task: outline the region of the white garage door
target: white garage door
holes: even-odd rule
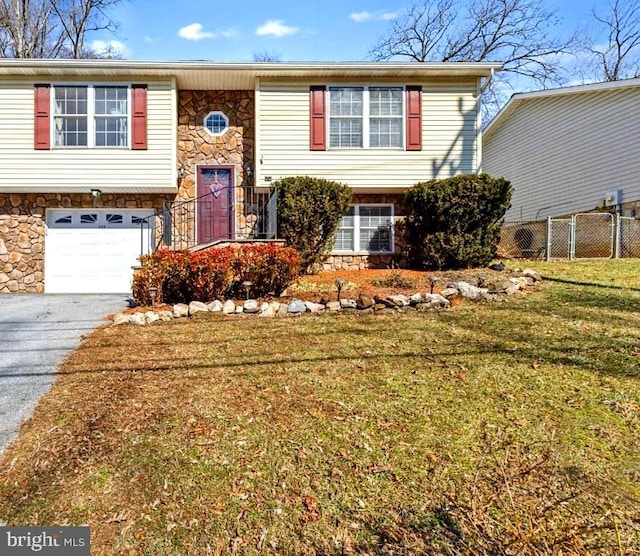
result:
[[[45,293],[124,293],[131,292],[132,266],[139,264],[138,258],[142,252],[148,253],[150,245],[149,223],[143,219],[151,215],[152,211],[108,209],[49,209],[47,213],[47,228],[45,242]]]

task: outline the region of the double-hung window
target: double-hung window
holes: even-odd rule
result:
[[[129,101],[129,86],[55,86],[53,98],[54,143],[55,147],[85,147],[113,148],[129,146],[129,122],[130,118]]]
[[[95,146],[102,147],[128,147],[128,87],[93,87],[94,97]]]
[[[388,253],[393,252],[393,205],[352,205],[342,218],[336,236],[334,251],[349,252]]]
[[[361,87],[329,87],[329,148],[403,148],[404,96],[403,87],[363,86]]]

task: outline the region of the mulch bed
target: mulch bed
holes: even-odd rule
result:
[[[417,292],[431,292],[430,278],[435,278],[434,293],[438,293],[452,282],[465,281],[475,286],[480,276],[487,280],[508,278],[514,274],[508,270],[499,272],[486,268],[451,271],[434,271],[374,269],[324,271],[310,275],[301,276],[281,295],[284,301],[295,299],[318,302],[322,298],[333,300],[337,298],[336,280],[342,279],[345,283],[341,298],[357,298],[360,293],[373,297],[377,295],[381,297],[398,294],[410,295]],[[149,307],[137,307],[124,311],[128,313],[148,311]],[[155,310],[171,310],[173,306],[157,304]]]
[[[361,293],[371,296],[376,295],[383,296],[398,294],[410,294],[418,292],[430,292],[430,283],[429,278],[437,278],[433,293],[438,293],[452,282],[465,281],[475,286],[480,277],[487,279],[500,279],[509,277],[513,274],[507,270],[499,272],[486,268],[471,269],[454,271],[387,270],[383,269],[347,270],[325,271],[299,278],[296,284],[287,291],[289,297],[298,297],[304,300],[317,301],[320,295],[329,295],[332,299],[337,295],[336,280],[341,279],[345,281],[347,286],[343,291],[342,297],[356,297]],[[405,287],[390,284],[403,280],[409,281],[414,284]],[[390,285],[379,285],[386,282]]]

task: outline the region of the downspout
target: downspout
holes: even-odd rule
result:
[[[490,74],[485,83],[480,89],[480,94],[482,94],[488,86],[490,83],[494,75],[495,71],[493,67],[490,70]]]

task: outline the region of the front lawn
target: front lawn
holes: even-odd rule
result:
[[[93,554],[542,554],[640,554],[640,260],[533,264],[541,273],[568,281],[546,281],[540,290],[502,302],[460,305],[443,312],[392,314],[341,314],[282,319],[204,316],[141,327],[126,325],[98,330],[66,362],[56,383],[0,463],[0,521],[15,525],[90,524]]]

